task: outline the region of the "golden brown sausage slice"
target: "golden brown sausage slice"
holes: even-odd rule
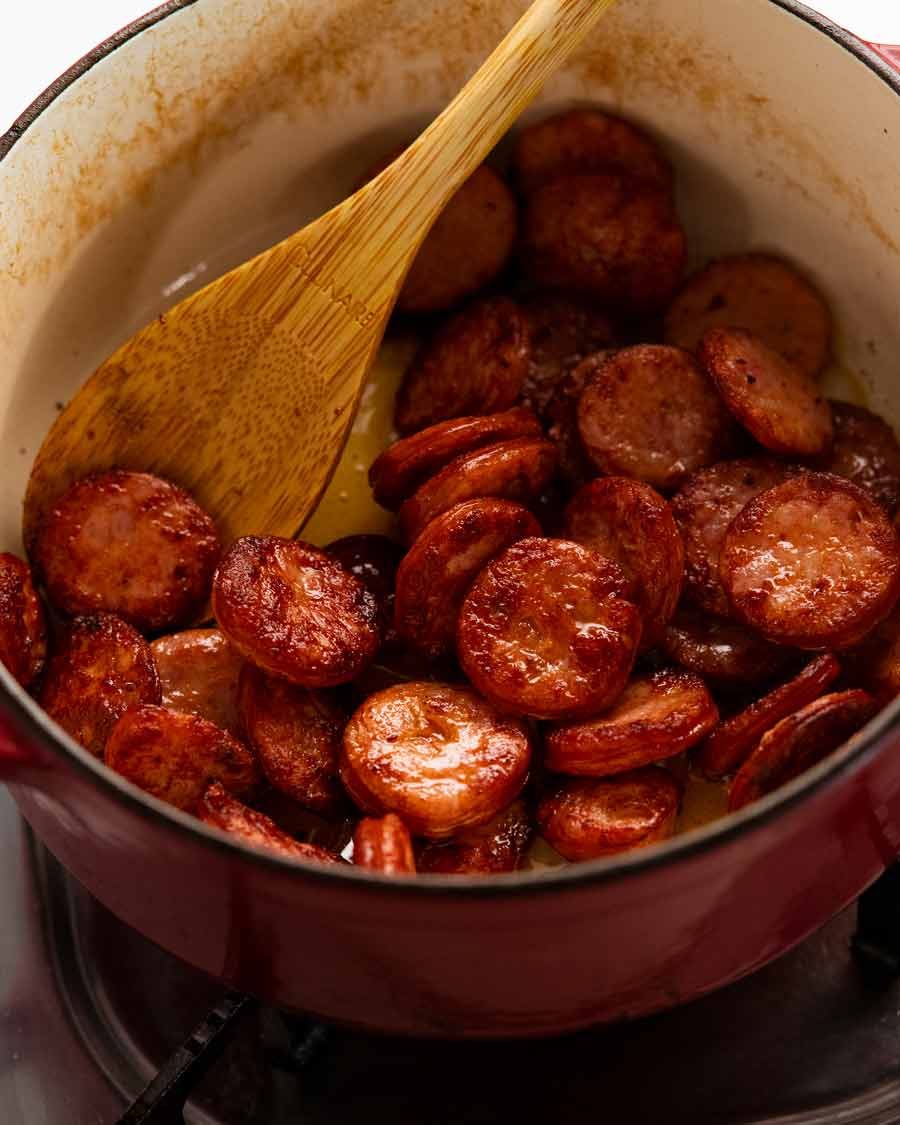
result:
[[[546,292],[534,295],[522,305],[530,325],[531,347],[528,368],[522,387],[522,399],[539,414],[544,414],[560,380],[589,355],[608,349],[618,343],[618,332],[609,315],[589,303],[570,296]]]
[[[269,536],[249,536],[238,539],[226,552],[216,573],[213,589],[213,608],[219,626],[237,650],[252,663],[272,675],[308,687],[327,687],[351,681],[371,661],[379,644],[378,609],[374,598],[365,585],[328,554],[304,542]]]
[[[816,289],[791,266],[776,258],[761,253],[724,258],[710,264],[687,280],[673,302],[666,316],[665,341],[694,352],[708,330],[717,327],[738,327],[752,333],[813,378],[826,366],[830,350],[831,316],[825,301]]]
[[[46,624],[43,606],[33,584],[30,570],[26,562],[11,554],[0,552],[0,660],[22,686],[27,687],[33,683],[43,669],[47,653]]]
[[[422,313],[448,310],[487,285],[503,270],[512,251],[518,224],[517,206],[511,191],[503,179],[488,166],[482,164],[458,190],[438,218],[416,256],[398,297],[397,309],[410,313]]]
[[[218,781],[232,794],[244,794],[255,788],[260,780],[259,768],[251,751],[230,734],[198,715],[178,712],[156,705],[140,705],[125,712],[112,729],[106,744],[104,759],[108,766],[148,793],[184,811],[193,811],[210,784]]]
[[[740,329],[719,328],[708,331],[701,342],[697,355],[730,411],[760,444],[772,452],[789,455],[810,456],[821,453],[829,447],[833,439],[833,426],[829,404],[810,377],[756,337]]]
[[[414,493],[419,486],[457,457],[488,445],[515,438],[541,436],[541,426],[531,409],[517,407],[492,415],[456,418],[436,424],[395,442],[374,461],[368,474],[375,500],[388,510],[395,511]]]
[[[834,429],[834,441],[831,449],[816,462],[814,467],[846,478],[863,488],[891,514],[900,505],[900,446],[893,430],[884,420],[863,407],[840,401],[830,401]]]
[[[376,816],[395,811],[414,834],[440,840],[468,826],[484,823],[516,798],[527,778],[531,755],[529,732],[522,721],[502,715],[470,690],[440,684],[419,682],[395,686],[370,696],[354,714],[345,730],[340,773],[347,791],[362,810]]]
[[[542,438],[523,438],[493,445],[458,457],[428,481],[401,507],[399,516],[401,531],[406,542],[411,544],[429,522],[453,506],[475,498],[498,497],[521,502],[526,505],[535,500],[552,480],[557,464],[556,450],[553,443]]]
[[[698,751],[695,761],[701,772],[710,779],[719,779],[735,771],[755,747],[765,732],[787,717],[825,693],[841,674],[841,665],[832,654],[823,654],[813,660],[795,677],[756,701],[744,710],[719,724]]]
[[[385,874],[398,875],[416,874],[416,866],[410,834],[403,822],[392,812],[381,818],[363,818],[356,827],[353,839],[353,864]]]
[[[526,202],[521,243],[521,260],[528,279],[543,287],[573,290],[630,313],[651,313],[666,306],[681,279],[686,257],[685,238],[669,192],[610,172],[564,176],[553,180],[535,191]]]
[[[540,535],[541,530],[537,520],[527,509],[511,501],[493,498],[482,498],[457,505],[432,520],[416,539],[400,566],[397,576],[395,611],[395,628],[399,637],[433,660],[452,651],[455,645],[457,622],[463,599],[473,581],[488,562],[507,547],[521,538]]]
[[[560,778],[538,805],[537,820],[540,833],[559,854],[573,862],[585,861],[643,847],[669,838],[673,833],[681,799],[682,788],[667,770],[649,767],[607,779],[585,778]]]
[[[749,501],[761,492],[781,483],[791,475],[789,467],[772,459],[753,458],[722,462],[694,473],[688,478],[672,499],[672,512],[684,542],[685,558],[685,593],[687,598],[702,610],[726,618],[732,611],[719,577],[719,558],[726,532],[731,522]]]
[[[66,615],[112,612],[142,631],[152,632],[187,624],[199,612],[207,597],[221,546],[212,520],[185,491],[163,479],[144,473],[116,470],[83,478],[72,485],[40,523],[32,556],[42,575],[50,602]]]
[[[474,302],[441,326],[435,334],[418,352],[406,372],[396,397],[395,424],[400,434],[409,434],[442,421],[463,416],[495,413],[512,407],[518,398],[528,366],[530,345],[528,320],[517,305],[507,297],[493,297]]]
[[[612,704],[622,691],[632,668],[641,634],[640,612],[625,596],[631,586],[617,563],[576,544],[562,540],[527,538],[515,544],[486,566],[474,583],[463,604],[458,627],[458,654],[464,671],[477,690],[501,708],[541,718],[572,718],[595,714]]]
[[[524,801],[519,799],[500,812],[484,825],[463,830],[445,842],[429,842],[419,849],[417,864],[419,873],[473,875],[512,872],[519,868],[533,834],[533,826]]]
[[[665,626],[673,615],[680,596],[684,574],[684,547],[669,504],[648,485],[622,477],[605,477],[587,484],[573,497],[564,514],[562,536],[616,561],[634,585],[634,600],[643,615],[642,648],[650,648],[660,640]]]
[[[688,609],[680,609],[665,631],[661,647],[668,657],[685,668],[717,684],[738,686],[755,684],[772,679],[793,659],[791,650],[770,643],[737,623]]]
[[[578,424],[584,449],[595,466],[603,473],[637,478],[666,493],[680,486],[689,474],[716,461],[728,450],[736,429],[709,379],[686,351],[658,345],[642,345],[621,350],[608,357],[589,358],[584,364],[588,378],[578,405]]]
[[[630,680],[613,708],[597,718],[558,727],[547,734],[545,765],[555,772],[588,776],[608,776],[662,761],[695,746],[718,722],[718,709],[703,681],[690,671],[665,669]]]
[[[736,811],[768,794],[802,774],[837,749],[863,726],[877,711],[876,701],[864,691],[853,690],[823,696],[782,720],[762,737],[757,748],[744,763],[731,784],[729,794],[729,811]]]
[[[207,788],[194,809],[195,814],[203,823],[239,837],[244,843],[267,850],[274,851],[286,857],[326,863],[336,863],[341,861],[336,856],[319,846],[298,841],[281,829],[269,818],[239,801],[217,782]]]
[[[220,630],[214,629],[195,629],[160,637],[150,645],[160,677],[163,706],[181,712],[198,714],[233,734],[238,735],[237,694],[238,678],[244,661]]]
[[[523,195],[528,195],[555,178],[576,173],[608,170],[626,174],[636,181],[648,183],[662,190],[671,190],[672,169],[654,141],[641,129],[622,118],[591,109],[575,109],[545,119],[522,130],[517,137],[512,159],[515,181]]]
[[[239,710],[242,730],[257,756],[265,776],[271,785],[305,807],[327,816],[333,816],[346,806],[345,798],[337,776],[340,748],[347,717],[328,694],[278,680],[247,663],[241,674],[239,688]]]
[[[809,650],[846,648],[856,643],[890,613],[900,591],[900,541],[883,510],[862,489],[832,474],[804,473],[762,493],[749,502],[730,525],[720,557],[720,575],[727,595],[737,618],[773,642]]]
[[[75,618],[64,630],[50,659],[39,695],[39,701],[48,714],[77,742],[94,755],[102,756],[110,731],[125,711],[140,704],[157,704],[161,697],[160,683],[154,659],[148,644],[133,627],[113,615],[100,614],[91,617]]]
[[[392,625],[394,610],[394,591],[397,569],[404,552],[397,543],[383,535],[373,534],[359,534],[344,537],[325,546],[325,552],[335,558],[369,590],[376,602],[378,622],[383,637],[388,633]]]

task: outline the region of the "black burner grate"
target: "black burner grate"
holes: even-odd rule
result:
[[[900,985],[892,974],[900,964],[900,874],[893,870],[859,904],[860,931],[855,934],[856,910],[848,911],[791,954],[747,980],[680,1009],[653,1018],[544,1041],[485,1043],[416,1042],[329,1029],[231,995],[216,1004],[216,985],[140,938],[105,912],[39,851],[39,869],[54,926],[60,985],[76,1023],[95,1060],[127,1100],[139,1098],[121,1121],[130,1125],[320,1125],[493,1125],[501,1119],[567,1125],[603,1117],[643,1125],[896,1125],[900,1120]],[[135,988],[135,981],[153,981],[152,989]],[[80,956],[59,956],[66,949],[82,951]],[[864,973],[849,954],[851,943]],[[184,1043],[185,1028],[198,1027]]]

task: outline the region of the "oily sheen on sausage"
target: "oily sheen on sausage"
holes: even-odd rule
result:
[[[488,562],[516,540],[540,534],[540,527],[534,516],[524,507],[511,501],[494,498],[480,498],[457,505],[433,519],[419,535],[402,562],[397,575],[395,621],[397,635],[425,655],[434,659],[454,650],[458,616],[464,598],[473,581]]]
[[[161,697],[160,681],[152,652],[146,641],[132,626],[111,614],[76,618],[65,627],[57,641],[40,689],[39,700],[45,711],[83,747],[96,756],[102,756],[111,729],[126,711],[141,704],[158,704]]]
[[[476,689],[501,708],[541,718],[564,718],[595,714],[612,704],[625,687],[633,665],[641,633],[640,612],[626,596],[631,586],[618,564],[574,543],[562,540],[531,538],[519,541],[487,565],[476,580],[463,603],[458,630],[458,652],[462,668]]]
[[[258,765],[250,750],[230,734],[198,715],[181,713],[159,706],[145,704],[126,711],[114,726],[107,741],[104,758],[108,766],[150,794],[184,811],[192,811],[210,784],[218,781],[232,794],[241,795],[253,790],[260,781]]]
[[[41,521],[32,553],[53,605],[67,616],[110,611],[145,633],[186,625],[199,612],[209,594],[212,577],[221,549],[214,522],[185,491],[171,483],[147,473],[116,470],[83,478],[70,487]]]
[[[861,639],[891,612],[900,591],[900,541],[884,511],[862,489],[835,475],[810,473],[798,475],[750,500],[728,528],[720,557],[720,577],[736,617],[771,641],[810,650],[847,648]]]
[[[634,585],[634,600],[643,615],[642,647],[649,648],[659,641],[666,625],[674,613],[681,593],[684,575],[684,547],[669,504],[649,485],[622,477],[605,477],[591,482],[579,490],[567,506],[563,517],[562,536],[616,561]]]
[[[537,820],[540,833],[555,850],[572,862],[584,861],[636,849],[666,839],[673,833],[681,799],[681,785],[667,770],[649,767],[609,778],[561,778],[540,801],[537,810]]]
[[[35,589],[28,564],[12,554],[0,553],[0,660],[19,683],[26,687],[32,684],[43,669],[47,653],[46,621],[43,606]]]
[[[324,551],[303,542],[270,536],[249,536],[237,539],[224,556],[215,576],[212,607],[221,630],[248,661],[272,675],[306,687],[327,687],[351,681],[372,659],[380,642],[377,601],[363,583]]]
[[[447,838],[461,829],[486,822],[515,799],[527,780],[531,756],[530,735],[523,721],[502,715],[468,688],[428,682],[410,682],[370,695],[349,720],[344,736],[339,773],[348,792],[362,811],[375,816],[395,812],[415,835],[436,839]]]

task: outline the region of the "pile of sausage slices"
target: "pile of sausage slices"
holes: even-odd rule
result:
[[[512,187],[487,165],[468,180],[435,226],[402,290],[399,312],[424,324],[428,337],[406,372],[395,403],[398,438],[370,467],[374,498],[397,516],[397,537],[352,536],[320,549],[299,540],[249,535],[222,549],[212,519],[177,485],[143,473],[115,470],[75,482],[46,516],[24,561],[0,557],[0,657],[61,727],[111,768],[153,795],[255,845],[314,862],[347,862],[392,874],[505,872],[521,866],[536,832],[567,861],[588,860],[657,842],[673,833],[689,769],[726,784],[733,811],[767,794],[837,749],[900,689],[900,545],[893,518],[900,499],[900,447],[886,422],[858,405],[827,401],[815,382],[830,358],[831,319],[821,295],[793,266],[773,256],[754,253],[715,261],[684,282],[685,238],[673,204],[671,167],[652,140],[627,122],[589,109],[549,118],[520,132],[512,155]],[[192,629],[210,599],[216,628]]]

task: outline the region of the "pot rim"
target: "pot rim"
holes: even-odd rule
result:
[[[146,793],[104,765],[75,742],[38,705],[0,664],[0,704],[9,712],[15,726],[53,755],[71,760],[73,765],[143,818],[165,822],[173,829],[206,847],[304,881],[319,882],[336,889],[341,883],[362,890],[401,897],[420,896],[448,898],[509,898],[584,888],[644,874],[679,861],[687,861],[732,842],[741,834],[761,830],[818,793],[861,770],[882,749],[885,736],[900,727],[900,698],[895,700],[841,750],[795,780],[744,809],[661,844],[618,856],[539,871],[526,871],[490,876],[426,875],[411,879],[399,879],[349,865],[320,865],[291,859],[247,845]],[[99,43],[61,75],[28,106],[0,139],[1,163],[32,124],[64,92],[95,65],[143,31],[194,5],[199,0],[168,0]],[[834,41],[870,69],[900,97],[900,72],[861,40],[798,0],[766,0]]]

